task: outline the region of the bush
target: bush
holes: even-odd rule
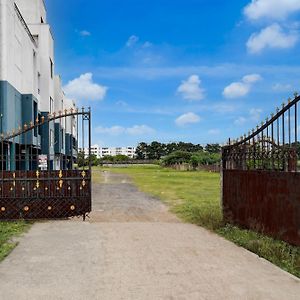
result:
[[[192,153],[187,152],[183,151],[176,151],[166,156],[162,159],[162,165],[167,166],[171,166],[179,163],[185,163],[189,162],[192,156]]]
[[[165,166],[171,166],[176,164],[187,163],[191,165],[194,169],[200,165],[211,165],[216,164],[220,162],[221,156],[219,153],[209,153],[204,151],[192,153],[190,152],[180,151],[176,151],[165,157],[162,160],[162,165]]]

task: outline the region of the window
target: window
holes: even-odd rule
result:
[[[38,117],[38,113],[37,104],[36,102],[32,103],[34,104],[34,120],[36,121]],[[37,137],[38,132],[37,127],[34,127],[34,136]]]
[[[61,147],[63,150],[64,146],[64,131],[65,130],[61,129]]]
[[[50,104],[49,111],[51,115],[54,111],[54,102],[51,96],[50,99]]]
[[[53,147],[54,143],[54,133],[52,129],[50,129],[50,138],[49,136],[50,142],[49,140],[50,147]]]
[[[53,77],[54,69],[53,71],[54,67],[53,63],[51,59],[50,57],[50,74],[52,79]]]
[[[38,71],[38,94],[40,94],[40,87],[41,79],[41,75]]]
[[[43,17],[41,17],[41,23],[44,23]]]

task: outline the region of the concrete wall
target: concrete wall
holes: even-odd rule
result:
[[[22,12],[22,14],[27,24],[31,24],[42,23],[43,19],[43,23],[47,23],[47,18],[45,5],[43,0],[15,0],[15,1]]]
[[[0,80],[7,81],[22,94],[32,94],[37,96],[37,75],[39,71],[38,56],[37,48],[26,31],[17,14],[14,7],[14,2],[9,0],[0,0],[0,76]]]
[[[5,132],[3,133],[11,132],[16,129],[20,126],[22,126],[22,116],[21,109],[22,105],[21,99],[22,101],[22,96],[11,84],[6,81],[0,81],[0,131]]]
[[[48,114],[61,111],[72,108],[75,110],[75,105],[73,101],[66,99],[62,89],[62,83],[59,76],[55,76],[54,41],[50,26],[47,22],[46,8],[43,0],[0,0],[0,122],[2,125],[3,132],[10,132],[17,129],[25,123],[34,122],[36,118],[33,108],[34,103],[38,103],[37,111],[47,118]],[[42,154],[48,154],[52,161],[64,154],[65,149],[60,149],[61,153],[54,154],[55,136],[55,127],[53,121],[46,129],[43,125],[42,136]],[[73,137],[77,137],[76,128],[77,130],[76,118],[68,117],[66,121],[62,120],[56,121],[61,127],[63,131],[58,131],[57,140],[66,146],[66,132],[73,133]],[[39,147],[39,137],[34,136],[34,134],[27,134],[27,139],[26,144],[30,144],[35,147]],[[55,166],[59,167],[58,162]]]
[[[223,204],[224,216],[226,220],[244,227],[260,231],[293,244],[300,246],[300,173],[292,172],[263,171],[223,170]]]

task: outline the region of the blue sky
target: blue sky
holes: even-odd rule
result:
[[[184,0],[154,0],[150,1],[136,0],[101,0],[77,1],[46,0],[48,20],[51,25],[55,40],[56,72],[61,74],[67,96],[76,100],[79,106],[91,106],[93,113],[93,143],[105,146],[124,146],[135,145],[139,142],[157,140],[162,142],[181,141],[205,144],[215,142],[223,143],[229,138],[239,137],[257,125],[299,89],[300,83],[299,29],[300,0]]]

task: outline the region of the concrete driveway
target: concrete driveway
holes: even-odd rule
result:
[[[138,191],[125,177],[105,173],[105,183],[94,186],[93,194],[94,210],[90,219],[86,223],[77,220],[36,223],[29,232],[20,240],[20,244],[6,260],[0,264],[0,299],[107,299],[111,300],[119,299],[232,299],[299,299],[300,291],[300,280],[279,269],[272,264],[204,229],[193,225],[180,223],[176,217],[169,213],[167,209],[161,202]]]

